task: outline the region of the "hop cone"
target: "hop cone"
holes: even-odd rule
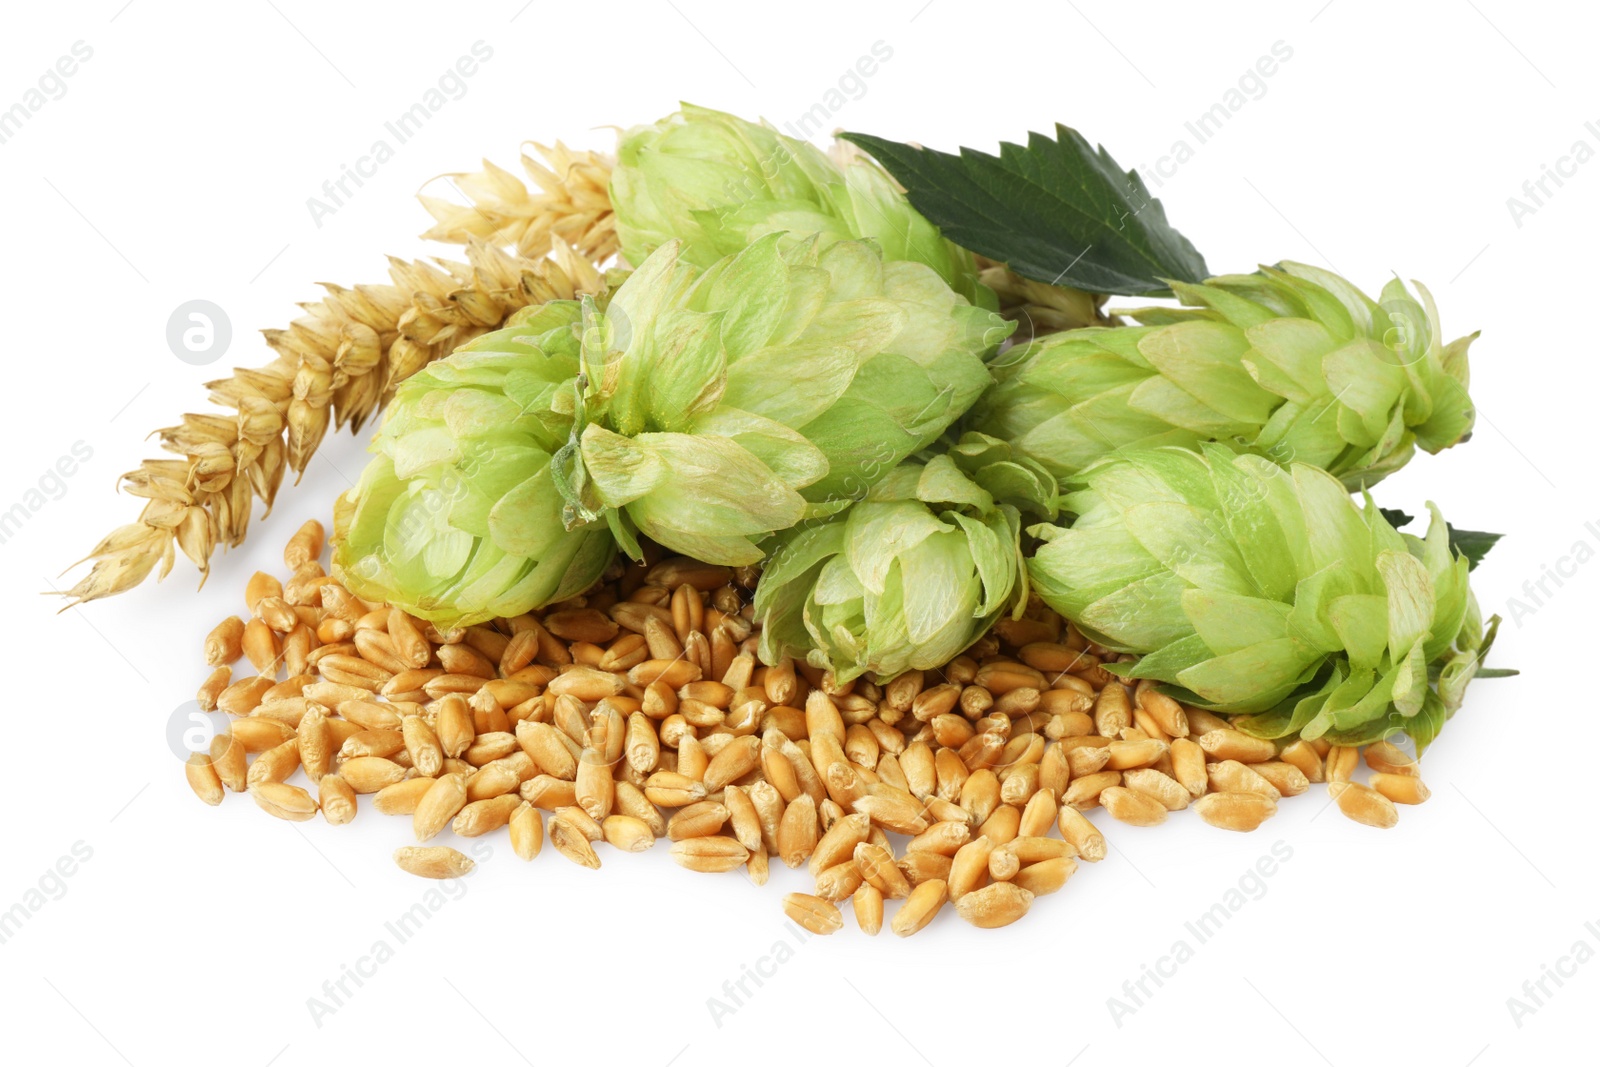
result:
[[[333,562],[356,595],[393,602],[419,617],[454,624],[515,615],[580,592],[598,579],[614,554],[614,542],[602,523],[566,529],[553,477],[552,456],[567,442],[572,424],[572,383],[579,371],[576,301],[556,301],[514,318],[511,327],[480,337],[402,383],[371,446],[375,453],[357,486],[341,499]]]
[[[740,565],[758,562],[765,554],[757,542],[810,516],[840,510],[906,457],[929,444],[966,410],[990,381],[982,360],[1012,328],[997,315],[966,303],[925,265],[884,260],[870,241],[785,241],[775,232],[703,272],[686,262],[677,241],[659,248],[620,287],[604,313],[586,303],[582,353],[584,372],[571,445],[557,458],[556,475],[572,525],[604,518],[623,547],[637,558],[639,532],[672,550],[707,562]]]
[[[1045,541],[1027,567],[1035,589],[1047,603],[1107,647],[1141,656],[1132,663],[1112,666],[1129,678],[1151,678],[1175,687],[1174,694],[1203,708],[1238,714],[1233,724],[1259,736],[1326,737],[1337,743],[1363,744],[1402,729],[1425,747],[1454,709],[1489,645],[1468,580],[1468,561],[1450,550],[1446,525],[1436,508],[1425,540],[1395,531],[1371,502],[1360,508],[1337,479],[1306,463],[1287,468],[1208,444],[1199,452],[1168,448],[1127,453],[1084,472],[1078,489],[1063,498],[1063,508],[1079,516],[1070,530],[1042,524],[1030,530]]]
[[[673,239],[684,241],[682,259],[703,269],[770,232],[789,231],[800,237],[820,235],[827,241],[868,237],[878,242],[886,260],[922,263],[936,271],[949,286],[978,305],[995,308],[993,296],[978,281],[972,255],[944,240],[936,227],[913,209],[889,176],[870,160],[857,159],[841,166],[810,143],[780,135],[768,125],[752,123],[715,110],[684,105],[682,110],[651,126],[634,128],[622,136],[609,188],[623,255],[634,265]]]
[[[763,624],[759,654],[769,664],[791,655],[833,672],[841,683],[867,672],[883,680],[908,670],[940,667],[977,640],[1002,613],[1026,603],[1026,578],[1021,566],[1019,508],[1047,518],[1054,514],[1055,481],[1034,463],[1013,460],[1004,444],[974,433],[946,453],[898,466],[865,497],[846,511],[784,535],[763,572],[755,600],[756,614]]]
[[[1434,453],[1465,439],[1475,415],[1467,393],[1469,336],[1441,346],[1437,312],[1428,291],[1418,283],[1419,301],[1397,279],[1386,285],[1377,304],[1336,275],[1302,264],[1286,263],[1251,274],[1216,277],[1201,285],[1172,284],[1189,309],[1152,308],[1130,313],[1144,326],[1079,329],[1051,335],[1014,349],[990,364],[999,382],[975,408],[965,425],[1006,440],[1064,480],[1120,447],[1194,446],[1213,439],[1235,450],[1328,469],[1352,489],[1373,484],[1408,461],[1416,445]]]

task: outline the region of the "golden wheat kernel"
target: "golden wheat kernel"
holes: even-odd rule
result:
[[[1206,823],[1220,829],[1247,832],[1255,829],[1268,818],[1275,814],[1277,806],[1274,798],[1258,792],[1214,792],[1197,799],[1193,805],[1194,809]]]
[[[972,925],[982,928],[996,928],[1011,924],[1026,914],[1034,898],[1032,892],[1012,882],[999,881],[965,894],[954,904],[957,914]]]
[[[867,935],[874,936],[882,930],[884,910],[884,898],[880,891],[869,884],[863,883],[852,896],[852,907],[859,928]]]
[[[783,899],[783,910],[798,925],[812,933],[824,935],[834,933],[842,927],[843,919],[838,907],[829,901],[817,896],[797,892],[787,894]]]
[[[890,924],[893,932],[900,937],[910,936],[925,928],[932,920],[948,899],[947,883],[940,879],[931,879],[918,884],[897,910]]]
[[[403,871],[422,877],[436,879],[453,879],[470,874],[475,867],[474,861],[452,848],[441,846],[428,847],[404,846],[394,851],[394,861]]]

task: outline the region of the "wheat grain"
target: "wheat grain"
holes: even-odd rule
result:
[[[247,775],[247,786],[263,783],[280,783],[285,781],[300,767],[299,741],[297,737],[292,737],[261,753],[250,766]]]
[[[478,837],[504,827],[508,824],[512,815],[524,802],[515,793],[469,802],[463,806],[450,823],[452,831],[459,837]]]
[[[194,792],[204,803],[214,806],[221,803],[225,795],[221,779],[209,754],[196,752],[191,754],[185,764],[185,772],[188,783]]]
[[[1228,759],[1220,762],[1207,764],[1207,775],[1210,790],[1216,792],[1252,792],[1261,794],[1276,802],[1282,794],[1268,779],[1249,766],[1236,760]]]
[[[1413,773],[1374,773],[1369,780],[1370,787],[1394,803],[1399,804],[1419,804],[1430,798],[1431,792],[1421,779]]]
[[[1387,796],[1368,786],[1342,779],[1332,779],[1328,787],[1342,813],[1352,820],[1370,826],[1387,829],[1397,825],[1399,816],[1394,802]]]
[[[1363,752],[1365,761],[1370,769],[1377,773],[1414,776],[1418,773],[1417,761],[1389,741],[1379,741],[1367,746]]]
[[[249,785],[248,791],[261,809],[275,817],[289,821],[305,821],[313,818],[319,808],[316,802],[303,788],[278,782],[264,782]]]
[[[1059,891],[1077,869],[1075,861],[1070,857],[1063,856],[1044,860],[1024,866],[1011,880],[1013,884],[1037,897]]]
[[[247,755],[245,747],[230,733],[214,736],[209,747],[210,762],[223,786],[233,792],[242,792],[248,787]]]
[[[411,779],[383,788],[373,795],[373,806],[379,813],[387,815],[413,815],[418,805],[435,782],[432,778],[421,777]]]
[[[967,893],[954,903],[957,914],[972,925],[982,928],[996,928],[1008,925],[1022,918],[1028,911],[1034,898],[1034,893],[1014,883],[1001,881]]]
[[[831,934],[842,928],[843,919],[838,907],[828,899],[810,894],[794,892],[783,897],[783,910],[795,923],[811,933],[823,935]]]
[[[1276,800],[1270,796],[1257,792],[1215,792],[1202,797],[1194,802],[1193,808],[1205,822],[1218,828],[1237,831],[1251,831],[1276,812]]]
[[[475,869],[475,862],[453,848],[442,846],[425,847],[413,846],[404,846],[396,849],[393,855],[395,863],[404,871],[422,877],[434,879],[451,879],[465,876]]]
[[[687,839],[673,844],[670,854],[678,864],[690,870],[708,873],[719,873],[732,870],[745,864],[749,857],[749,850],[732,838],[721,836],[710,836]]]
[[[966,922],[985,927],[1010,924],[1108,850],[1106,838],[1082,812],[1101,805],[1118,821],[1149,826],[1190,805],[1211,826],[1252,830],[1316,778],[1330,778],[1342,811],[1371,825],[1394,825],[1394,806],[1428,796],[1410,758],[1393,746],[1368,746],[1372,786],[1350,784],[1358,750],[1296,740],[1281,751],[1143,683],[1130,690],[1101,667],[1100,651],[1057,618],[1014,619],[940,672],[908,672],[880,686],[861,678],[844,684],[807,664],[757,665],[744,588],[729,584],[730,571],[681,560],[612,571],[607,584],[544,612],[446,631],[385,605],[361,601],[320,571],[320,531],[302,528],[285,552],[296,574],[284,585],[264,573],[249,582],[250,619],[220,624],[202,650],[207,660],[227,656],[233,639],[265,662],[257,675],[233,680],[228,663],[214,666],[201,700],[235,716],[229,730],[185,766],[192,789],[210,804],[246,788],[262,808],[279,818],[350,822],[363,792],[381,814],[409,815],[420,843],[448,826],[464,838],[508,829],[513,852],[531,861],[545,843],[581,866],[600,867],[599,847],[642,852],[667,837],[675,862],[696,872],[743,870],[754,885],[768,881],[770,856],[809,869],[815,888],[784,901],[798,925],[828,933],[843,925],[838,906],[848,898],[864,932],[881,930],[885,898],[903,901],[890,926],[903,936],[925,927],[949,899]],[[459,876],[471,862],[453,850],[422,849],[396,862],[430,876]],[[318,786],[316,798],[286,780],[301,771]]]
[[[897,910],[891,922],[891,929],[897,936],[904,937],[913,935],[926,927],[948,899],[947,884],[941,879],[929,879],[916,886]]]
[[[338,774],[326,774],[317,781],[319,807],[326,821],[332,825],[343,825],[353,820],[357,812],[356,794],[349,784]]]

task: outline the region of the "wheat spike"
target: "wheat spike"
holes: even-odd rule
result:
[[[608,188],[613,162],[607,155],[586,151],[572,151],[559,141],[553,147],[525,141],[522,162],[533,189],[512,173],[485,160],[481,172],[445,175],[472,201],[470,207],[427,196],[418,197],[438,223],[422,235],[425,239],[464,245],[474,238],[499,246],[513,248],[522,256],[536,259],[550,253],[553,239],[567,242],[595,263],[603,262],[619,250]],[[531,147],[544,159],[542,163],[527,151]]]
[[[515,311],[528,305],[602,291],[603,279],[595,264],[558,237],[549,238],[551,258],[533,258],[501,250],[474,235],[467,238],[466,262],[390,260],[390,283],[347,288],[325,283],[327,297],[301,306],[305,313],[284,329],[262,331],[278,358],[261,368],[236,370],[229,378],[209,383],[210,399],[228,413],[185,415],[181,424],[157,431],[162,448],[182,458],[150,460],[123,476],[122,488],[147,501],[138,522],[121,527],[103,540],[81,562],[94,562],[89,574],[64,593],[70,606],[127,591],[142,582],[160,564],[158,579],[169,574],[178,548],[199,568],[203,585],[215,547],[240,545],[247,531],[255,498],[269,511],[287,469],[302,475],[329,426],[357,430],[389,399],[397,385],[430,361],[499,326]]]

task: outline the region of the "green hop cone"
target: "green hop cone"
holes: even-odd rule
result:
[[[923,264],[883,260],[871,241],[792,241],[775,232],[703,272],[684,260],[678,241],[660,247],[618,289],[605,312],[586,304],[582,336],[583,378],[578,382],[572,442],[557,456],[556,479],[572,525],[605,519],[625,551],[638,559],[640,533],[675,551],[713,564],[750,565],[766,555],[759,542],[812,516],[837,511],[859,497],[902,459],[927,446],[959,417],[991,381],[982,361],[1012,329],[997,314],[969,305]]]
[[[375,453],[357,486],[340,499],[333,559],[339,575],[356,595],[391,602],[422,618],[453,625],[518,614],[575,595],[599,579],[616,550],[604,523],[565,528],[551,460],[570,437],[572,383],[579,371],[578,303],[562,300],[519,314],[508,328],[484,335],[401,384],[370,449]]]
[[[1045,541],[1027,566],[1034,589],[1044,601],[1104,645],[1141,658],[1109,667],[1130,679],[1153,678],[1196,706],[1234,715],[1233,725],[1256,736],[1326,738],[1338,744],[1363,744],[1402,730],[1424,748],[1455,709],[1493,639],[1494,621],[1486,635],[1468,580],[1468,560],[1450,549],[1446,524],[1436,508],[1425,539],[1396,532],[1371,501],[1359,507],[1336,478],[1306,463],[1283,468],[1264,459],[1205,444],[1199,452],[1170,448],[1129,452],[1092,467],[1061,503],[1078,517],[1070,529],[1040,524],[1029,531]]]
[[[949,286],[974,303],[994,309],[994,295],[979,283],[972,255],[943,239],[938,229],[912,207],[887,174],[870,159],[860,158],[842,166],[810,143],[784,136],[768,126],[686,103],[682,110],[651,126],[633,128],[622,136],[609,189],[624,257],[636,264],[673,239],[684,241],[683,260],[704,269],[774,231],[788,231],[801,238],[819,234],[826,242],[870,237],[877,242],[887,260],[918,262],[935,270]]]
[[[1004,443],[970,433],[949,451],[899,465],[862,500],[841,513],[785,534],[763,571],[753,606],[762,626],[759,656],[770,665],[789,655],[833,672],[840,683],[866,673],[882,681],[908,670],[940,667],[976,641],[1002,613],[1025,605],[1027,589],[1020,548],[1021,513],[1053,517],[1056,482],[1033,462],[1013,459]]]
[[[1287,263],[1252,274],[1215,277],[1200,285],[1171,283],[1188,308],[1153,308],[1130,312],[1143,326],[1077,329],[1047,336],[1006,352],[990,365],[998,382],[967,417],[966,426],[1004,439],[1064,480],[1120,448],[1189,447],[1207,440],[1288,463],[1306,463],[1332,472],[1352,489],[1368,486],[1407,463],[1416,445],[1435,453],[1464,439],[1474,423],[1466,351],[1475,334],[1442,346],[1436,308],[1427,290],[1418,283],[1419,301],[1397,280],[1388,283],[1376,303],[1337,275],[1303,264]]]

